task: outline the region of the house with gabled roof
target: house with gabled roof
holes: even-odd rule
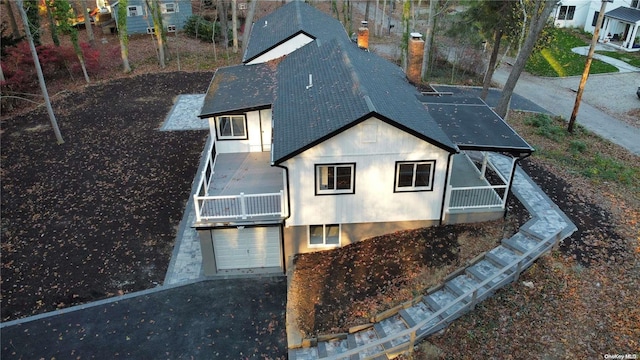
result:
[[[193,225],[200,235],[205,275],[286,271],[296,254],[337,248],[375,236],[401,230],[446,224],[489,220],[503,217],[512,179],[493,169],[487,152],[498,152],[512,156],[511,174],[518,160],[531,154],[533,149],[481,100],[420,94],[400,67],[353,43],[338,21],[305,3],[294,0],[253,24],[243,64],[218,69],[212,77],[199,117],[209,122],[210,137],[204,153],[205,160],[194,201],[196,218]],[[410,40],[423,43],[418,35]],[[366,27],[358,32],[366,37]]]

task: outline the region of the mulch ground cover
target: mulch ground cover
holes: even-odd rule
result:
[[[181,131],[163,132],[158,130],[171,108],[176,94],[205,93],[212,73],[148,74],[89,86],[54,102],[53,106],[65,143],[57,146],[46,112],[43,108],[2,120],[1,174],[2,178],[1,221],[1,320],[6,321],[125,293],[154,287],[162,284],[171,255],[178,226],[183,214],[207,135],[207,131]]]

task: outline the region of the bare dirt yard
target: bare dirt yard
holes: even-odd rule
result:
[[[219,49],[217,62],[209,45],[173,37],[174,47],[182,50],[179,67],[176,55],[162,71],[154,60],[154,49],[148,37],[132,39],[134,74],[122,75],[113,51],[117,50],[115,36],[98,37],[98,49],[113,62],[103,64],[103,72],[92,76],[93,85],[67,79],[51,84],[54,108],[66,143],[57,146],[44,109],[27,107],[2,114],[0,159],[1,191],[1,321],[6,321],[161,285],[207,132],[158,132],[177,94],[204,93],[215,68],[237,62],[239,57]],[[549,256],[542,257],[520,280],[533,282],[534,289],[514,283],[421,345],[416,358],[523,358],[532,355],[545,358],[600,358],[604,355],[640,352],[640,193],[636,187],[624,187],[613,181],[597,181],[548,159],[549,151],[522,162],[525,169],[580,229]],[[478,238],[487,238],[487,243],[474,243],[478,252],[521,224],[528,214],[512,199],[508,220],[488,224],[426,229],[392,234],[332,252],[301,256],[296,263],[299,270],[318,282],[302,302],[314,311],[299,320],[310,334],[340,331],[418,292],[439,276],[436,267],[459,267],[471,255],[468,245]],[[638,164],[638,158],[605,141],[584,144],[594,159],[601,153],[627,164]],[[515,116],[509,123],[536,147],[567,153],[567,148],[556,148]],[[315,271],[330,268],[330,274]],[[594,171],[605,168],[601,163]]]

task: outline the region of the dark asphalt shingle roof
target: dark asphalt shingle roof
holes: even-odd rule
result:
[[[265,53],[299,34],[305,34],[314,39],[318,39],[326,41],[336,37],[348,37],[347,33],[339,21],[308,5],[300,1],[291,1],[270,14],[262,18],[253,24],[251,30],[251,36],[242,60],[244,64]]]
[[[254,65],[242,65],[220,68],[216,71],[210,84],[202,106],[200,117],[204,118],[221,114],[242,110],[264,108],[270,107],[274,100],[275,92],[275,73],[276,65],[273,63],[263,63]]]
[[[454,143],[462,150],[488,150],[500,152],[506,152],[516,155],[532,153],[533,148],[523,139],[501,118],[479,98],[461,98],[448,96],[422,98],[430,114]]]
[[[328,42],[316,41],[288,55],[279,66],[277,78],[278,90],[273,109],[273,140],[272,150],[274,162],[279,163],[368,118],[373,116],[446,150],[456,152],[456,146],[439,127],[416,98],[417,90],[407,82],[404,72],[397,66],[371,53],[358,49],[356,45],[345,39],[334,39]],[[313,85],[308,89],[310,73]]]
[[[612,10],[605,13],[605,16],[627,22],[632,23],[636,23],[640,21],[640,10],[622,6]]]

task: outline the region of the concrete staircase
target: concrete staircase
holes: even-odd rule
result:
[[[289,350],[289,360],[321,359],[391,359],[409,350],[419,341],[445,327],[450,323],[474,308],[477,303],[493,295],[497,290],[518,279],[520,273],[531,265],[538,258],[552,249],[557,243],[577,230],[575,226],[566,216],[518,166],[514,179],[512,191],[526,207],[533,218],[520,228],[519,232],[507,239],[503,239],[499,246],[486,253],[463,271],[451,276],[444,284],[426,295],[419,301],[404,308],[371,326],[347,335],[324,341],[317,341],[314,346]],[[490,158],[495,170],[507,175],[510,170],[511,160],[499,154],[491,154]]]

